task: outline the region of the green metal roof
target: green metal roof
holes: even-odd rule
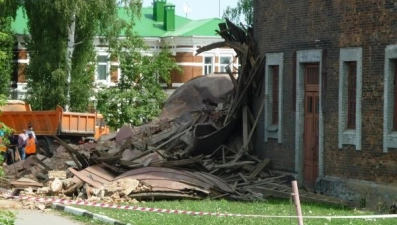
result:
[[[141,13],[142,11],[141,17],[135,21],[134,31],[138,33],[141,37],[152,37],[185,36],[218,36],[215,32],[216,29],[219,29],[217,25],[225,20],[216,18],[197,20],[192,20],[181,16],[175,15],[175,31],[168,31],[164,30],[163,26],[163,22],[158,22],[153,19],[153,8],[150,7],[146,8],[142,8]],[[16,18],[12,24],[12,28],[15,34],[28,34],[27,23],[28,18],[24,14],[22,8],[18,9]],[[130,19],[126,12],[125,8],[119,8],[118,12],[119,18],[123,19],[128,21]],[[124,32],[120,32],[120,36],[125,36]]]
[[[17,10],[17,14],[16,17],[14,21],[12,21],[11,27],[15,34],[24,34],[28,33],[27,22],[27,17],[24,13],[22,8],[20,8]]]

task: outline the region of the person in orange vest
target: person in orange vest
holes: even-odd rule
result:
[[[27,158],[32,155],[35,155],[36,153],[36,143],[37,143],[36,139],[31,131],[28,131],[27,134],[28,134],[28,138],[26,140],[25,148],[26,158]]]

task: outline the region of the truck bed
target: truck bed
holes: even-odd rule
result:
[[[61,107],[57,107],[56,110],[44,111],[31,111],[30,107],[26,107],[27,111],[3,111],[0,117],[1,122],[14,129],[16,133],[20,133],[30,125],[32,125],[36,135],[60,135],[64,134],[71,135],[94,135],[95,133],[96,114],[92,113],[86,113],[64,112]]]

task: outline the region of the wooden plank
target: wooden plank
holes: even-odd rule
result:
[[[97,165],[92,166],[88,167],[85,170],[98,176],[110,182],[111,181],[113,181],[115,177],[115,175],[106,170],[101,167]]]
[[[238,86],[238,85],[237,81],[233,75],[233,74],[229,66],[226,67],[226,72],[227,72],[233,84],[235,90]]]
[[[225,41],[221,41],[223,42],[216,42],[202,47],[198,49],[197,50],[196,55],[200,54],[200,53],[214,49],[219,48],[225,47],[226,44]]]
[[[105,184],[109,183],[108,181],[96,175],[84,170],[80,171],[76,171],[76,170],[70,167],[69,170],[71,172],[76,176],[82,180],[86,183],[94,187],[99,189],[103,188]]]
[[[153,159],[154,158],[150,158],[146,159],[143,163],[143,167],[145,167],[149,166],[149,165]]]
[[[172,128],[164,130],[161,132],[155,135],[153,135],[150,139],[148,144],[150,145],[154,145],[164,140],[169,138],[177,132],[179,127],[172,127]]]
[[[57,140],[57,142],[65,148],[70,155],[73,160],[79,169],[81,169],[83,168],[83,164],[86,164],[84,161],[84,163],[77,159],[76,156],[81,159],[85,158],[77,151],[70,146],[65,142],[55,135],[52,135],[53,138]],[[84,167],[88,166],[88,162],[87,164]]]
[[[276,176],[278,177],[274,177],[266,178],[261,180],[250,182],[251,185],[249,186],[256,186],[256,185],[260,186],[265,184],[269,184],[276,181],[276,180],[286,177],[284,176]],[[250,183],[240,183],[239,186],[245,186],[249,184]]]
[[[241,161],[239,162],[234,162],[218,165],[214,165],[214,168],[226,168],[235,167],[252,164],[256,164],[255,163],[254,161]]]
[[[247,178],[246,179],[246,175],[245,177],[242,173],[238,173],[238,174],[245,183],[248,183],[249,182]]]
[[[299,197],[302,202],[311,202],[324,203],[336,205],[347,205],[349,204],[345,201],[340,199],[331,198],[327,196],[318,195],[314,194],[300,194]],[[267,196],[271,196],[289,199],[291,196],[292,191],[285,191],[287,190],[282,191],[278,190],[274,190],[273,188],[266,187],[262,187],[258,186],[260,187],[250,187],[250,189],[266,195]]]
[[[252,86],[250,85],[255,77],[255,76],[259,69],[265,61],[265,58],[267,57],[262,57],[257,65],[254,69],[250,71],[249,79],[247,83],[244,86],[244,88],[240,94],[240,92],[238,93],[239,97],[237,101],[234,102],[233,106],[234,106],[230,113],[225,120],[224,124],[228,124],[226,123],[230,121],[227,119],[229,119],[234,116],[234,114],[239,107],[244,96],[245,98],[247,90]],[[244,63],[246,62],[241,62]],[[259,60],[258,58],[257,60]]]
[[[243,146],[247,146],[248,144],[248,107],[246,104],[243,108],[243,113],[242,118],[243,118],[242,122],[243,128]]]
[[[256,127],[259,121],[259,117],[260,118],[263,111],[264,105],[266,101],[267,97],[265,96],[262,101],[262,103],[256,119],[249,134],[248,139],[248,143],[249,143],[252,137]],[[239,151],[236,156],[236,157],[233,162],[235,162],[239,160],[244,153],[245,155],[248,145],[243,145],[243,146]]]
[[[153,152],[157,152],[158,154],[162,156],[162,155],[158,150],[174,140],[175,140],[185,134],[192,129],[189,128],[182,132],[173,136],[173,137],[169,139],[163,143],[154,148],[155,149],[148,150],[133,158],[128,161],[134,161],[143,157]]]
[[[45,164],[35,156],[30,156],[33,157],[34,160],[43,167],[44,167],[46,171],[48,171],[53,170]]]
[[[271,160],[267,158],[265,159],[260,163],[259,163],[256,167],[251,173],[248,177],[248,178],[246,179],[251,180],[257,177],[260,172],[267,166],[268,166]]]

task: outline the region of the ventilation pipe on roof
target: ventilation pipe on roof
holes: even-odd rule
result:
[[[153,0],[153,19],[158,22],[163,22],[164,20],[164,7],[166,4],[166,0]]]
[[[174,31],[175,29],[175,5],[171,4],[166,4],[164,7],[164,29],[167,31]]]

